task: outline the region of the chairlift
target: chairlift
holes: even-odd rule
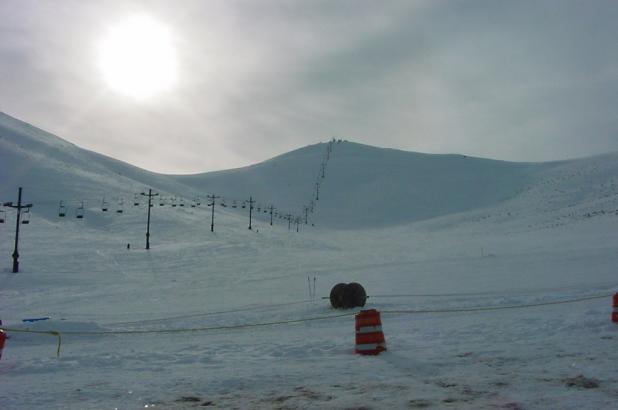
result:
[[[162,196],[160,196],[159,206],[164,206],[164,197]]]
[[[138,195],[136,194],[134,194],[134,201],[133,206],[139,206],[138,197]]]
[[[108,203],[105,199],[104,197],[102,200],[102,203],[101,208],[103,212],[107,212],[108,210]]]
[[[76,208],[76,218],[79,219],[83,219],[84,217],[84,209],[83,200],[78,208]]]
[[[237,208],[237,204],[236,201],[233,201],[232,204],[232,208]]]
[[[180,207],[184,207],[185,206],[184,201],[184,199],[181,199],[179,205]]]
[[[241,207],[244,209],[246,208],[246,204],[247,203],[243,202]]]
[[[6,212],[4,210],[0,210],[0,223],[5,223],[5,218]]]
[[[227,206],[225,202],[225,200],[223,200],[220,202],[220,206],[226,208],[224,207],[228,207]]]
[[[22,214],[22,219],[21,223],[24,224],[29,224],[30,222],[30,208],[26,208],[24,212]]]
[[[58,214],[59,217],[65,217],[66,215],[66,208],[63,203],[63,201],[60,201],[59,205]]]
[[[176,202],[176,198],[174,196],[172,199],[172,207],[176,207],[177,206]]]
[[[118,209],[117,207],[116,213],[122,214],[123,212],[123,198],[120,198],[118,204]]]

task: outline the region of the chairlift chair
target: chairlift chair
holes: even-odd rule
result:
[[[76,218],[79,219],[83,219],[84,217],[84,210],[83,201],[80,206],[77,208],[76,209]]]
[[[116,211],[116,213],[122,214],[123,212],[123,200],[121,197],[118,203],[118,207]]]
[[[65,217],[66,215],[66,209],[63,203],[63,201],[60,201],[59,205],[58,214],[59,217]]]
[[[232,208],[237,208],[237,206],[236,201],[233,201],[232,204]]]
[[[101,207],[103,212],[107,212],[108,210],[108,202],[104,199],[106,198],[103,198]]]
[[[177,205],[175,196],[173,199],[172,197],[172,207],[176,207]]]
[[[22,214],[22,219],[21,223],[24,224],[29,224],[30,222],[30,208],[26,208],[24,212]]]
[[[0,223],[5,223],[5,218],[6,212],[4,210],[0,210]]]
[[[138,197],[136,193],[134,196],[134,201],[133,205],[135,206],[139,206]]]

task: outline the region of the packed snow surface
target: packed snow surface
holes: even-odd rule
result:
[[[78,409],[305,408],[328,409],[442,408],[473,409],[613,409],[618,398],[618,325],[610,321],[612,294],[618,290],[618,154],[560,162],[520,164],[451,155],[428,155],[376,148],[344,141],[306,147],[247,168],[189,176],[153,174],[75,146],[0,113],[0,202],[17,201],[17,187],[23,187],[23,201],[34,205],[28,223],[20,226],[20,273],[11,273],[16,211],[6,208],[0,230],[0,316],[9,336],[0,361],[0,409]],[[354,355],[354,310],[335,311],[324,298],[337,282],[360,282],[370,295],[366,307],[380,310],[388,351],[372,357]],[[147,206],[142,193],[151,188],[158,194],[151,209],[151,250],[144,250]],[[216,194],[215,233],[210,232],[209,194]],[[22,333],[15,330],[56,331],[61,335],[60,357],[56,357],[58,337],[47,333]],[[256,200],[249,231],[249,206],[241,207],[250,196]],[[281,218],[287,214],[300,217],[297,224]],[[272,227],[267,206],[274,205]],[[50,317],[33,323],[22,319]],[[59,218],[60,200],[66,215]]]

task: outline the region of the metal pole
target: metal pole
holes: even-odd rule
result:
[[[146,243],[146,250],[150,250],[149,236],[150,238],[150,227],[151,213],[152,201],[152,197],[159,195],[158,193],[153,194],[151,189],[150,188],[148,194],[146,194],[142,192],[141,195],[146,196],[148,196],[148,203],[147,222]]]
[[[221,198],[219,197],[214,194],[210,195],[207,195],[207,198],[211,200],[212,202],[208,205],[212,207],[211,214],[211,232],[214,232],[214,211],[216,199]]]
[[[13,259],[13,266],[12,273],[19,273],[19,262],[18,260],[19,256],[18,247],[19,237],[19,233],[21,218],[21,209],[26,208],[28,209],[32,207],[32,204],[22,205],[21,199],[22,197],[22,187],[19,187],[18,194],[18,201],[17,205],[13,205],[13,203],[9,202],[3,203],[3,207],[4,206],[17,209],[16,226],[15,240],[15,244],[14,251],[12,255]]]
[[[148,213],[147,222],[146,243],[146,250],[149,250],[150,246],[149,241],[150,233],[149,229],[150,225],[151,209],[152,189],[149,189],[148,198]]]
[[[214,232],[214,214],[215,202],[214,195],[212,200],[211,207],[212,205],[211,214],[211,232]]]
[[[251,230],[252,228],[252,217],[253,201],[252,197],[250,197],[249,202],[249,225],[248,229]]]
[[[19,256],[18,249],[19,231],[20,225],[21,209],[22,187],[19,187],[18,194],[17,214],[16,223],[16,227],[15,242],[14,251],[12,255],[13,259],[13,263],[12,272],[15,273],[19,273],[19,264],[18,260]]]

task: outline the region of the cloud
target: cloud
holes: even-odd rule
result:
[[[167,172],[194,172],[247,165],[300,146],[337,136],[375,145],[439,153],[454,152],[511,160],[550,160],[618,150],[618,124],[612,108],[618,104],[618,27],[618,2],[532,1],[505,2],[485,1],[365,1],[255,2],[251,1],[115,2],[62,1],[51,3],[9,1],[0,4],[0,14],[12,18],[0,21],[0,86],[2,110],[33,123],[81,145],[149,169]],[[150,102],[138,104],[106,91],[95,65],[95,45],[105,28],[126,14],[145,11],[172,28],[178,47],[180,70],[178,89]]]

